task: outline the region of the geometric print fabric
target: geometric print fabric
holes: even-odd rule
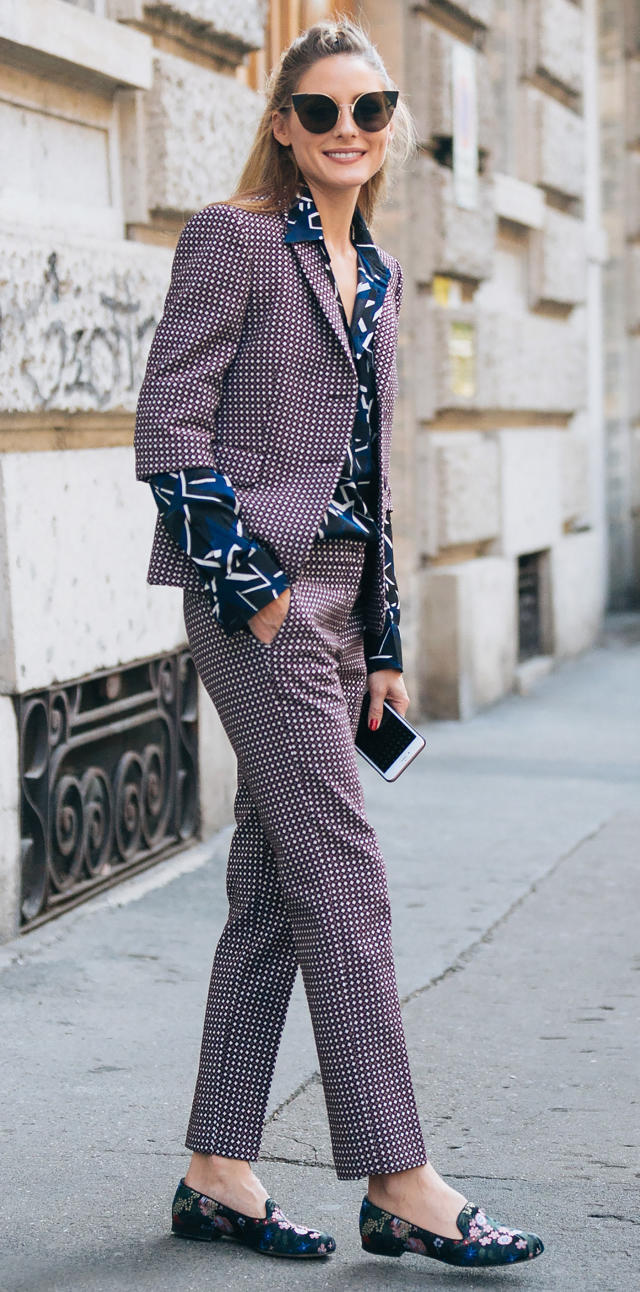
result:
[[[203,590],[183,589],[185,624],[194,662],[237,756],[236,827],[230,847],[227,875],[228,917],[215,951],[205,1017],[199,1067],[186,1141],[190,1150],[257,1161],[277,1052],[296,971],[300,967],[313,1026],[337,1176],[343,1180],[406,1169],[428,1161],[410,1075],[391,941],[391,917],[385,866],[375,832],[367,820],[354,747],[354,735],[366,686],[361,585],[366,545],[357,539],[344,537],[314,544],[294,583],[288,612],[272,643],[261,643],[251,632],[226,634]]]
[[[214,613],[229,633],[244,628],[248,619],[290,585],[284,573],[262,547],[245,534],[231,480],[224,473],[187,466],[180,472],[157,473],[149,481],[158,509],[171,536],[193,560],[209,596]],[[309,188],[303,185],[286,219],[285,242],[316,241],[332,286],[353,355],[359,383],[359,395],[351,441],[337,487],[317,532],[320,539],[330,539],[343,535],[377,543],[378,470],[377,465],[378,436],[375,379],[372,342],[391,271],[382,263],[358,208],[354,214],[351,236],[358,253],[358,283],[352,320],[349,326],[322,233],[321,220]],[[384,522],[386,620],[381,634],[365,634],[365,655],[369,672],[382,668],[402,669],[399,599],[393,564],[393,545],[390,514],[387,510]]]
[[[189,218],[178,239],[163,313],[155,331],[136,408],[135,446],[137,479],[147,482],[154,476],[199,468],[227,476],[238,498],[245,535],[266,551],[291,584],[306,558],[337,485],[352,436],[359,392],[354,360],[334,291],[317,246],[307,243],[284,244],[286,212],[266,214],[214,203]],[[376,251],[391,276],[376,326],[373,346],[379,429],[377,542],[371,541],[364,604],[366,630],[379,635],[385,622],[385,546],[382,517],[391,506],[388,472],[394,403],[398,390],[396,365],[397,317],[402,295],[402,271],[396,259],[377,246]],[[147,576],[152,583],[201,589],[203,581],[192,556],[182,548],[158,514]],[[258,586],[266,572],[262,567],[251,575]]]

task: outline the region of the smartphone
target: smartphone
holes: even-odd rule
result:
[[[383,714],[380,726],[374,732],[368,728],[369,692],[365,691],[362,708],[355,740],[356,750],[388,781],[394,781],[425,746],[425,739],[385,700],[383,704]]]

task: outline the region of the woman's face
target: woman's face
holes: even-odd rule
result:
[[[342,106],[335,126],[325,134],[317,135],[305,130],[292,107],[286,115],[273,114],[273,134],[282,145],[291,145],[298,167],[307,181],[324,190],[358,189],[378,171],[383,164],[389,140],[393,131],[393,120],[378,133],[359,130],[349,109]],[[321,59],[305,72],[297,87],[299,93],[320,93],[330,95],[339,105],[351,105],[360,94],[386,88],[385,81],[369,63],[356,55],[338,54]]]

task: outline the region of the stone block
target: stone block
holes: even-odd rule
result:
[[[239,46],[239,52],[262,47],[268,6],[268,0],[165,0],[155,3],[151,0],[107,0],[109,16],[124,22],[141,23],[151,15],[174,24],[179,24],[205,37],[212,34]]]
[[[529,292],[530,304],[534,307],[545,301],[566,305],[574,305],[584,300],[586,292],[586,266],[585,226],[583,222],[568,214],[546,206],[543,229],[531,233],[529,248]]]
[[[632,512],[640,514],[640,426],[631,427],[630,436],[630,452],[631,486],[630,503]]]
[[[438,552],[438,527],[437,486],[435,476],[435,463],[431,443],[432,431],[420,430],[415,439],[415,516],[416,520],[415,533],[417,556],[433,555]]]
[[[456,205],[451,170],[436,164],[431,158],[424,156],[418,160],[412,175],[412,201],[415,218],[416,237],[416,254],[413,261],[416,281],[429,283],[435,274],[451,275],[479,281],[492,273],[496,223],[491,180],[481,178],[479,205],[477,210],[465,210]],[[425,210],[429,212],[428,220],[423,219]]]
[[[0,342],[0,412],[34,413],[52,409],[68,411],[134,411],[152,336],[161,314],[169,281],[172,255],[169,250],[126,241],[99,241],[99,256],[95,238],[70,238],[63,232],[30,232],[28,237],[3,230],[0,236],[0,315],[3,321]]]
[[[561,494],[561,518],[563,523],[583,526],[590,521],[591,509],[590,482],[590,445],[586,433],[579,430],[563,431],[560,438]]]
[[[515,561],[492,556],[446,566],[432,567],[424,573],[420,640],[423,644],[420,684],[420,708],[435,719],[467,719],[483,707],[496,701],[512,689],[516,663],[517,641],[517,598]]]
[[[524,7],[525,25],[525,75],[532,77],[538,75],[546,76],[575,95],[582,94],[584,46],[584,13],[572,0],[530,0]]]
[[[10,696],[0,694],[0,729],[2,736],[0,743],[0,943],[17,936],[19,926],[20,874],[21,847],[20,842],[18,736],[15,709]]]
[[[628,247],[627,252],[627,302],[628,324],[631,331],[640,331],[640,245],[635,244]]]
[[[451,139],[453,132],[452,76],[452,59],[455,40],[450,34],[435,26],[423,15],[419,13],[414,15],[410,56],[411,109],[416,120],[420,140],[425,144],[442,139]],[[491,152],[494,123],[493,91],[487,59],[479,52],[476,58],[478,127],[478,147],[484,151]]]
[[[495,538],[500,533],[500,491],[498,446],[494,436],[481,432],[430,432],[426,438],[428,443],[427,473],[431,483],[429,528],[425,536],[425,554],[437,555],[443,548]]]
[[[112,99],[98,93],[83,96],[82,107],[65,93],[61,110],[54,111],[49,97],[57,99],[59,91],[43,76],[39,79],[27,78],[32,101],[27,110],[18,89],[12,102],[10,97],[0,97],[0,172],[3,176],[0,198],[0,226],[9,230],[22,230],[26,227],[74,229],[78,235],[86,234],[95,239],[121,239],[123,222],[118,168],[114,166],[117,142]],[[119,89],[113,94],[116,101],[122,93],[135,97],[140,91]]]
[[[501,495],[501,514],[502,522],[499,550],[502,555],[512,557],[549,548],[559,541],[561,534],[562,509],[561,486],[561,439],[564,431],[541,428],[503,431],[497,433],[500,449]]]
[[[569,197],[582,198],[584,191],[585,153],[585,132],[583,119],[576,113],[534,87],[526,86],[524,90],[526,109],[526,145],[523,151],[523,163],[528,171],[522,178]]]
[[[147,174],[147,206],[152,211],[190,212],[231,195],[252,140],[263,108],[262,96],[236,80],[167,53],[158,53],[154,59],[154,83],[144,100]]]
[[[494,203],[497,216],[528,228],[539,229],[543,227],[546,207],[542,191],[534,185],[504,173],[494,172]]]
[[[435,409],[475,409],[556,413],[572,413],[583,406],[585,397],[585,354],[583,337],[569,320],[526,313],[512,309],[492,310],[464,308],[441,308],[434,305],[431,374]],[[464,339],[459,324],[464,328],[470,356],[465,359],[461,352]]]
[[[435,334],[436,315],[429,297],[424,293],[418,293],[415,300],[415,323],[411,355],[407,360],[407,367],[409,371],[415,416],[418,422],[430,421],[434,417],[436,409],[436,383],[433,372],[437,350]]]
[[[640,9],[636,0],[623,0],[624,26],[625,50],[631,58],[640,54]]]
[[[629,414],[632,421],[640,423],[640,335],[629,337]]]
[[[605,600],[605,581],[603,543],[603,534],[592,530],[564,535],[551,551],[551,585],[554,632],[554,655],[558,658],[572,656],[592,646],[600,632]]]
[[[4,57],[9,63],[35,72],[44,79],[50,77],[59,78],[71,85],[77,80],[81,68],[81,80],[85,87],[89,84],[111,93],[117,84],[145,88],[150,86],[152,43],[147,34],[119,27],[99,15],[58,0],[30,0],[26,3],[11,3],[0,4],[0,37],[6,43]]]
[[[626,108],[626,125],[627,143],[631,146],[637,146],[640,142],[640,60],[627,62],[625,70]]]
[[[640,153],[628,153],[627,158],[627,198],[625,204],[627,215],[627,235],[631,238],[640,239]]]
[[[173,649],[186,640],[180,589],[147,585],[146,572],[157,512],[150,489],[136,480],[132,447],[0,454],[0,486],[4,494],[4,523],[0,541],[8,556],[1,602],[11,608],[11,628],[0,664],[0,691],[23,692]],[[34,606],[38,607],[38,631],[34,631]]]
[[[477,382],[476,407],[487,409],[530,411],[549,413],[572,413],[583,406],[585,398],[585,347],[581,332],[567,320],[504,309],[500,311],[478,310],[476,318],[477,354],[476,358]]]
[[[450,7],[466,17],[481,25],[486,27],[490,26],[492,16],[493,0],[451,0]]]

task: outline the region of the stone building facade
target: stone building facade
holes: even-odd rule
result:
[[[259,117],[264,76],[292,35],[334,7],[325,0],[11,0],[0,0],[0,239],[0,555],[3,593],[0,626],[0,931],[5,938],[209,833],[231,818],[235,772],[231,751],[188,656],[179,595],[144,582],[156,511],[151,496],[134,479],[132,438],[135,404],[151,337],[161,312],[177,235],[189,213],[230,192]],[[640,483],[639,284],[640,28],[635,2],[585,0],[356,0],[337,6],[363,18],[412,106],[420,142],[419,154],[394,184],[373,232],[403,263],[406,283],[399,351],[401,389],[393,454],[394,524],[408,682],[416,715],[464,718],[594,641],[606,604],[631,605],[638,597]]]

